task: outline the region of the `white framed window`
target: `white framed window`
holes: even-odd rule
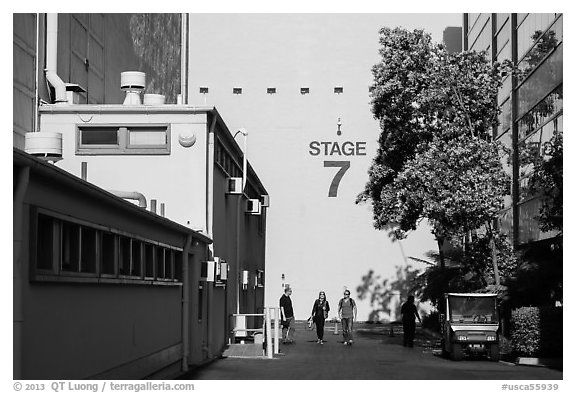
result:
[[[76,133],[76,155],[165,155],[170,154],[170,128],[168,124],[137,124],[125,125],[112,124],[108,125],[78,125]]]

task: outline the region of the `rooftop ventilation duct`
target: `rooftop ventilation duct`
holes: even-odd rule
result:
[[[62,159],[62,134],[55,132],[29,132],[25,134],[25,152],[36,157],[48,161],[55,162]]]
[[[55,90],[55,95],[54,102],[58,104],[67,103],[66,85],[57,74],[57,49],[58,27],[58,14],[54,13],[49,13],[47,16],[47,37],[46,60],[46,67],[45,72],[46,78],[49,83]]]
[[[136,71],[127,71],[121,73],[121,89],[126,92],[126,96],[123,105],[141,105],[140,93],[144,90],[145,86],[145,73]]]

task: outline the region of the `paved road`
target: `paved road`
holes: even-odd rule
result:
[[[224,358],[189,373],[184,379],[199,380],[357,380],[538,380],[560,380],[564,377],[562,371],[541,367],[515,365],[503,362],[491,362],[485,359],[469,359],[457,362],[435,355],[432,350],[433,342],[418,334],[415,348],[406,348],[401,345],[402,340],[401,336],[391,337],[383,333],[383,327],[373,327],[369,330],[360,329],[356,333],[354,346],[344,346],[342,336],[327,332],[324,345],[317,344],[315,333],[305,329],[301,321],[297,326],[296,344],[280,346],[281,354],[272,359],[264,359]]]

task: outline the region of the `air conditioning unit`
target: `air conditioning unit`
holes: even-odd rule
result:
[[[261,195],[261,206],[264,207],[269,207],[270,205],[270,196],[268,195]]]
[[[228,272],[228,263],[224,262],[221,262],[220,275],[220,280],[224,281],[227,280]]]
[[[260,215],[261,213],[261,204],[260,200],[256,199],[248,199],[247,202],[246,213],[254,215]]]
[[[256,275],[256,287],[264,287],[264,271],[262,270],[257,270]]]
[[[208,261],[204,262],[201,262],[201,269],[200,280],[203,281],[210,282],[214,282],[215,280],[215,262],[213,261]]]
[[[228,186],[227,193],[232,194],[242,194],[243,190],[242,189],[242,178],[236,177],[230,177],[232,178],[228,178]]]

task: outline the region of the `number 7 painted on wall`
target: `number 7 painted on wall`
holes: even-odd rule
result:
[[[350,167],[350,161],[324,161],[324,167],[341,167],[335,175],[329,188],[328,197],[336,197],[339,185],[341,180],[345,173]]]

